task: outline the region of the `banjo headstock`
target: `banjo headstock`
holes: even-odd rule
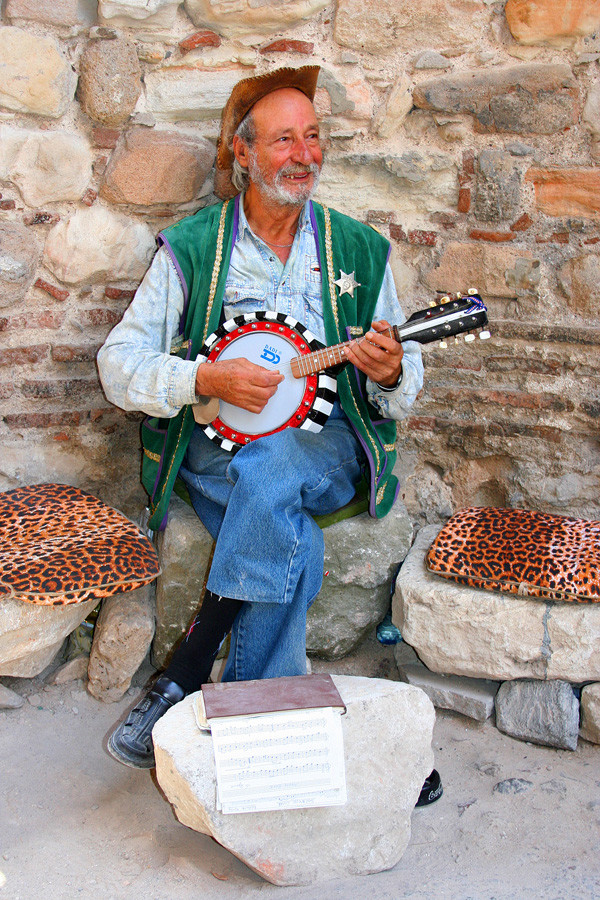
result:
[[[415,313],[402,325],[393,327],[395,339],[401,342],[411,340],[424,344],[439,340],[443,342],[446,338],[465,333],[469,333],[484,327],[488,322],[487,309],[479,294],[473,290],[466,297],[459,294],[445,296],[439,304],[434,304],[428,308]],[[490,337],[489,332],[484,331],[480,333],[481,340]],[[474,341],[474,336],[470,333],[470,338]]]

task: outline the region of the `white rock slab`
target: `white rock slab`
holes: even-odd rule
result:
[[[44,254],[44,264],[59,280],[71,284],[102,278],[108,274],[112,280],[140,280],[145,272],[155,249],[155,240],[152,231],[146,224],[113,212],[97,204],[89,208],[77,210],[70,219],[58,223],[48,234]]]
[[[60,648],[64,639],[85,619],[97,604],[95,600],[58,607],[36,605],[18,600],[3,599],[0,605],[0,675],[31,678],[40,673],[52,660]]]
[[[188,827],[211,836],[269,882],[280,885],[310,884],[316,881],[377,872],[393,867],[399,861],[410,839],[410,817],[424,781],[433,767],[431,739],[435,715],[431,702],[422,691],[397,682],[348,676],[333,676],[348,711],[342,719],[348,800],[344,806],[335,807],[224,815],[215,810],[216,781],[211,737],[196,728],[190,696],[174,707],[156,724],[153,732],[158,780],[180,821]]]
[[[64,113],[75,92],[76,76],[66,58],[61,54],[57,41],[51,37],[40,36],[16,27],[6,26],[0,28],[0,107],[20,113],[29,113],[56,118]]]
[[[197,27],[208,27],[227,37],[236,37],[248,34],[267,34],[286,30],[315,15],[328,5],[329,0],[258,0],[238,0],[233,4],[228,0],[185,0],[185,10]]]
[[[392,610],[393,621],[428,668],[435,672],[499,680],[528,679],[559,679],[576,683],[600,678],[600,604],[555,603],[516,597],[510,594],[469,588],[427,572],[425,565],[425,554],[441,527],[433,524],[422,529],[404,563],[397,581]]]
[[[182,0],[99,0],[98,7],[99,20],[115,26],[130,27],[143,27],[150,30],[157,28],[161,29],[172,26],[175,21],[178,6],[181,4]]]
[[[42,206],[50,202],[79,200],[88,186],[92,176],[93,157],[88,141],[77,135],[64,132],[38,131],[0,127],[0,171],[2,179],[12,181],[18,188],[25,203],[31,207]]]
[[[212,119],[219,118],[232,89],[238,81],[251,75],[252,71],[241,69],[221,70],[217,72],[204,71],[185,66],[167,67],[150,72],[145,76],[146,94],[145,100],[138,104],[138,110],[150,112],[157,121],[170,122],[184,120]]]

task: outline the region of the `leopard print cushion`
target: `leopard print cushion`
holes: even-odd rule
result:
[[[600,522],[516,509],[492,508],[467,508],[452,516],[435,539],[426,556],[426,566],[429,571],[468,586],[508,592],[521,596],[565,601],[600,602]]]
[[[63,605],[102,598],[141,587],[156,578],[160,570],[154,547],[134,523],[92,495],[71,486],[56,484],[38,484],[0,493],[0,599],[18,599],[42,605]]]

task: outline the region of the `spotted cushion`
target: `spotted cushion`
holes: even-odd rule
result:
[[[92,495],[71,486],[56,484],[37,484],[0,493],[0,599],[18,599],[42,605],[63,605],[102,598],[141,587],[155,579],[160,572],[157,556],[153,546],[134,523]]]
[[[516,509],[494,508],[466,508],[453,515],[435,539],[426,556],[426,565],[429,571],[468,586],[508,592],[521,596],[564,601],[600,602],[600,522]]]

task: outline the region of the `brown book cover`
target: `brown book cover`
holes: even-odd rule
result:
[[[346,711],[345,705],[330,675],[326,674],[315,674],[248,681],[230,682],[202,685],[202,697],[206,720],[228,716],[260,714],[297,709],[305,709],[329,707],[341,708]]]

